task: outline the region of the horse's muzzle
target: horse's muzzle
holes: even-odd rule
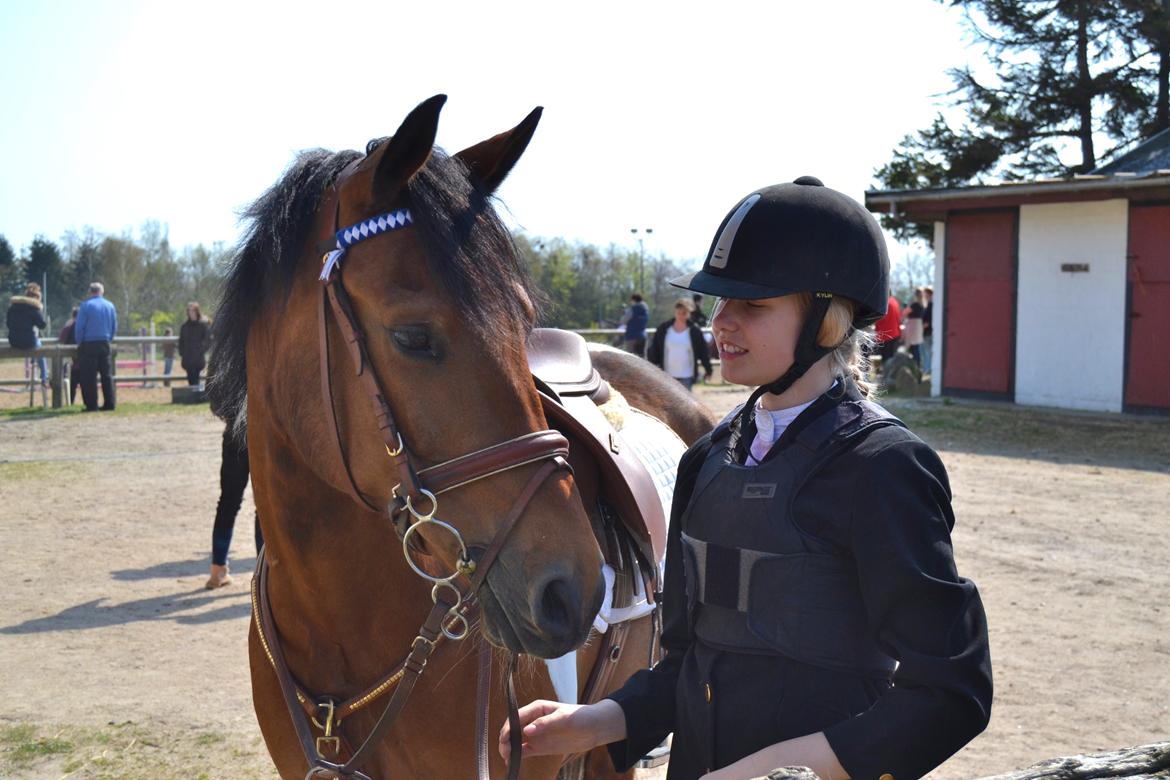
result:
[[[592,592],[584,595],[581,581],[568,576],[557,567],[535,581],[524,591],[501,582],[502,588],[497,590],[495,578],[488,576],[489,588],[481,588],[480,599],[484,609],[485,629],[490,640],[510,650],[544,658],[558,657],[584,644],[604,597],[604,577],[598,577]]]

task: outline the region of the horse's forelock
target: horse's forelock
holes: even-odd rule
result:
[[[528,270],[510,234],[493,207],[492,197],[476,184],[464,162],[437,149],[428,162],[411,180],[408,187],[410,205],[425,246],[430,270],[443,284],[470,327],[490,349],[499,350],[521,343],[532,325],[528,305],[538,306],[541,298],[533,288]],[[498,334],[506,332],[519,334],[519,341],[502,340]],[[530,298],[528,304],[514,291],[521,291]]]
[[[490,196],[474,183],[464,163],[437,150],[408,184],[408,201],[427,254],[429,271],[440,279],[473,332],[490,348],[498,351],[521,342],[498,338],[502,331],[525,335],[531,324],[525,303],[511,290],[522,289],[535,306],[541,301],[510,235],[492,205]],[[301,152],[279,180],[242,213],[246,230],[230,261],[214,327],[213,376],[208,387],[215,413],[225,420],[236,421],[246,405],[246,345],[251,326],[262,301],[287,296],[320,199],[339,173],[361,153],[352,151],[332,153],[320,149]]]

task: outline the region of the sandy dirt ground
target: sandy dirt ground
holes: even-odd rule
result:
[[[0,656],[0,777],[273,777],[251,709],[247,666],[248,580],[253,558],[249,491],[233,547],[234,586],[205,592],[222,426],[203,408],[134,408],[132,400],[162,401],[164,390],[124,394],[116,413],[0,416]],[[991,775],[1050,757],[1151,742],[1170,736],[1170,469],[1170,419],[1038,412],[1004,407],[890,401],[940,452],[951,474],[958,524],[954,536],[960,570],[979,584],[989,616],[996,683],[995,709],[989,730],[931,776],[943,780]],[[703,391],[713,407],[727,409],[743,393],[717,387]]]

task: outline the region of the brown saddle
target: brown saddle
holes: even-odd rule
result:
[[[636,543],[645,563],[652,568],[664,557],[667,521],[652,477],[632,448],[598,408],[610,398],[610,387],[593,366],[586,342],[578,333],[556,329],[538,328],[530,336],[528,350],[529,367],[537,381],[548,423],[567,437],[571,446],[579,444],[585,447],[600,468],[602,497],[614,510]]]

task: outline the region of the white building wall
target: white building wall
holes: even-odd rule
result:
[[[1107,201],[1020,206],[1019,232],[1015,399],[1017,403],[1105,411],[1121,411],[1123,398],[1128,201],[1120,199]],[[1063,264],[1088,264],[1090,271],[1073,273],[1061,271]]]
[[[944,313],[946,240],[945,233],[946,223],[941,221],[934,222],[933,244],[934,254],[934,269],[932,305],[932,316],[931,365],[929,369],[931,373],[931,396],[940,396],[942,386],[942,373],[945,326]]]

